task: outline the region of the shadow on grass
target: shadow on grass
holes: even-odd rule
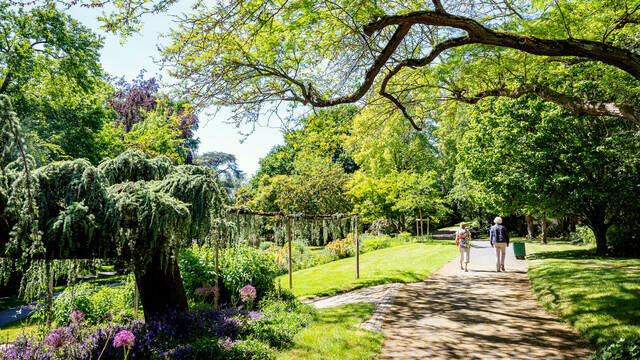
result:
[[[572,249],[561,251],[544,251],[528,256],[533,262],[529,272],[533,289],[547,307],[559,312],[561,316],[585,335],[593,344],[598,345],[616,341],[619,337],[640,336],[640,259],[615,258],[596,256],[593,249]]]

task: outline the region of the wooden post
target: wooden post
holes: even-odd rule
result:
[[[420,220],[416,219],[416,240],[419,240],[419,221]]]
[[[219,292],[219,242],[220,238],[218,235],[218,237],[215,241],[215,286],[217,291],[214,294],[214,308],[218,310]]]
[[[291,236],[292,238],[291,231],[291,220],[288,216],[287,219],[287,230],[288,252],[288,265],[289,285],[290,290],[292,287],[292,255]]]
[[[423,241],[424,239],[423,222],[422,211],[420,208],[419,212],[420,216],[420,233],[421,233],[420,237],[420,241]]]
[[[430,218],[427,218],[427,237],[431,236],[430,235],[429,226],[430,228]]]
[[[54,266],[52,261],[49,265],[49,277],[48,282],[47,305],[46,328],[50,330],[51,324],[51,319],[53,302],[54,284]]]
[[[139,293],[138,289],[137,282],[134,282],[134,317],[137,321],[138,317],[138,309],[139,305],[138,301],[139,297]]]
[[[359,279],[359,249],[358,230],[358,218],[356,215],[355,220],[355,228],[354,235],[355,233],[356,262],[356,279]]]

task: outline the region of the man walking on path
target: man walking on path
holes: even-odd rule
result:
[[[494,220],[495,225],[491,227],[490,232],[490,242],[492,247],[495,247],[496,255],[496,267],[498,273],[500,270],[505,271],[504,262],[506,254],[506,249],[509,244],[509,237],[507,229],[502,225],[502,218],[497,216]]]

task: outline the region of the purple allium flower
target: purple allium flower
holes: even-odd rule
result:
[[[45,343],[50,346],[56,349],[62,346],[64,342],[64,339],[60,331],[56,330],[47,335],[45,339]]]
[[[250,302],[255,300],[257,296],[256,288],[250,285],[247,285],[240,289],[240,297],[243,302]]]
[[[85,317],[85,314],[80,310],[76,310],[72,312],[70,316],[72,322],[77,324],[83,321]]]
[[[206,285],[202,287],[195,290],[195,294],[201,296],[206,297],[212,294],[214,294],[218,292],[218,288],[210,284],[206,284]]]
[[[218,341],[219,346],[223,349],[228,351],[232,349],[234,344],[230,337],[224,337]]]
[[[258,311],[249,311],[247,315],[247,319],[251,321],[255,321],[259,320],[264,317],[264,315]]]
[[[133,346],[133,345],[135,341],[135,336],[128,330],[120,330],[115,336],[113,342],[113,346],[117,348],[118,347],[123,347],[121,346],[129,347]]]

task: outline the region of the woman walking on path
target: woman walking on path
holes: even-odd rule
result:
[[[471,235],[466,228],[466,223],[460,223],[460,228],[456,232],[456,245],[458,246],[460,254],[460,268],[468,272],[468,264],[470,260]],[[463,260],[465,260],[465,253],[466,255],[466,260],[463,268]]]

